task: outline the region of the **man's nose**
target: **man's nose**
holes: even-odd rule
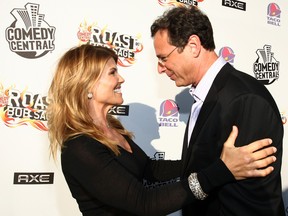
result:
[[[160,74],[165,73],[166,69],[166,67],[164,65],[158,64],[158,73]]]

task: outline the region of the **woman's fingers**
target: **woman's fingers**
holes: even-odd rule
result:
[[[221,155],[220,157],[237,180],[245,179],[249,177],[263,177],[269,175],[273,171],[273,167],[269,165],[276,161],[276,157],[272,155],[278,150],[272,146],[268,146],[272,144],[272,140],[268,138],[258,140],[247,145],[239,147],[235,147],[235,141],[238,134],[238,130],[236,126],[234,126],[228,138],[224,144]]]
[[[273,154],[277,151],[276,147],[272,146],[273,147],[267,147],[263,149],[253,152],[252,156],[254,160],[259,160]]]
[[[272,140],[268,138],[263,139],[259,140],[258,140],[254,142],[250,143],[252,144],[246,145],[246,147],[247,151],[251,152],[255,152],[256,151],[272,144]]]
[[[235,141],[238,135],[238,128],[235,126],[233,126],[229,136],[225,143],[223,144],[228,148],[235,148]],[[254,147],[255,149],[255,144],[252,146],[250,147],[252,148]]]
[[[251,163],[251,174],[250,172],[251,177],[263,177],[271,173],[274,169],[272,166],[267,166],[276,161],[276,157],[274,156],[270,156],[263,159],[254,161],[255,162]]]
[[[272,166],[268,166],[270,167],[266,167],[265,169],[253,169],[247,172],[246,176],[253,177],[264,177],[270,174],[274,169]]]

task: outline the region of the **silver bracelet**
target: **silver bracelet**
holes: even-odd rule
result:
[[[202,189],[197,177],[197,173],[191,173],[188,178],[188,182],[190,189],[196,198],[196,199],[203,200],[208,197],[208,193],[207,195]]]

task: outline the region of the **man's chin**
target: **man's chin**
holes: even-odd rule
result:
[[[178,81],[177,83],[177,80],[174,80],[176,86],[178,87],[182,87],[184,85],[182,83]]]
[[[175,85],[178,87],[185,87],[189,86],[189,85],[181,83],[178,82],[178,84],[175,80]]]

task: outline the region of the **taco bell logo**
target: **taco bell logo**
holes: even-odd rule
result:
[[[169,99],[162,102],[160,106],[159,121],[159,126],[170,127],[178,127],[179,117],[179,111],[178,106],[175,102],[175,101]]]
[[[25,5],[25,9],[19,8],[21,9],[15,8],[10,12],[16,20],[6,29],[6,39],[9,44],[10,50],[23,57],[26,58],[32,59],[41,57],[45,55],[50,51],[54,50],[55,31],[55,27],[49,25],[44,19],[45,15],[43,14],[39,14],[39,5],[37,4],[28,3]]]
[[[231,64],[235,63],[234,62],[235,55],[233,50],[229,47],[224,47],[222,48],[221,48],[219,52],[219,56],[221,56],[225,61],[230,63]]]
[[[281,21],[280,19],[281,11],[279,6],[275,3],[271,3],[268,5],[267,12],[267,23],[272,25],[279,26],[280,26],[280,21]]]
[[[275,54],[271,52],[271,46],[269,45],[264,45],[263,49],[258,49],[256,52],[258,56],[258,57],[253,66],[253,70],[256,78],[258,80],[265,85],[267,85],[271,84],[276,80],[279,78],[279,70],[280,62],[275,59],[274,55]]]

